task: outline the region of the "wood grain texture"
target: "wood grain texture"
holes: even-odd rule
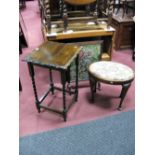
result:
[[[34,50],[25,58],[25,61],[30,62],[37,65],[44,66],[49,66],[62,69],[67,69],[67,68],[80,51],[82,47],[77,45],[71,44],[56,43],[56,42],[47,41],[40,46]]]
[[[68,4],[77,5],[85,5],[95,2],[97,0],[66,0],[64,1],[70,3]]]

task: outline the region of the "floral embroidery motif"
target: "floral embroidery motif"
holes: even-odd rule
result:
[[[92,63],[98,61],[99,61],[100,51],[100,44],[95,44],[97,45],[85,45],[79,55],[79,80],[86,80],[90,79],[88,77],[88,66]],[[74,62],[71,66],[71,70],[70,68],[71,74],[71,80],[74,81],[75,79],[76,73],[75,75],[76,66],[75,68],[75,64]]]
[[[90,73],[91,73],[95,76],[101,79],[108,81],[125,81],[130,80],[134,78],[134,74],[133,70],[129,67],[125,65],[115,62],[109,61],[98,61],[100,62],[96,62],[90,65],[89,69]]]

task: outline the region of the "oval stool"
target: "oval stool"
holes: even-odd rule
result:
[[[122,88],[120,96],[119,96],[121,99],[120,103],[118,107],[118,110],[121,110],[122,104],[128,90],[134,78],[134,71],[129,67],[123,64],[117,62],[109,61],[100,61],[90,64],[90,66],[88,68],[89,77],[91,93],[92,97],[92,102],[94,102],[94,93],[96,93],[96,86],[97,82],[102,82],[107,84],[116,85],[122,85]]]

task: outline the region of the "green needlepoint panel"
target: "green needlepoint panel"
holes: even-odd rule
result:
[[[79,80],[86,80],[90,79],[88,78],[88,74],[87,69],[89,65],[93,62],[94,62],[98,61],[100,56],[101,50],[100,44],[94,44],[96,45],[92,44],[94,45],[87,45],[83,46],[83,47],[79,55],[79,72],[78,77],[79,75]],[[70,70],[71,77],[71,81],[75,81],[75,74],[76,76],[75,72],[76,68],[75,66],[75,62],[73,63],[72,64]]]

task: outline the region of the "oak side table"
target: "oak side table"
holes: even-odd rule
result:
[[[73,103],[77,101],[78,97],[78,63],[79,53],[82,47],[74,44],[70,44],[60,43],[50,41],[46,41],[41,45],[37,48],[33,50],[30,54],[25,57],[24,61],[26,61],[28,65],[29,72],[31,77],[35,100],[36,107],[39,113],[41,112],[41,108],[43,108],[62,115],[65,122],[67,119],[67,113]],[[34,66],[38,66],[43,67],[49,69],[49,74],[50,84],[49,88],[45,93],[40,99],[38,98],[37,89],[35,81],[35,75]],[[63,97],[63,110],[59,110],[50,108],[49,107],[44,105],[43,101],[51,91],[52,94],[54,94],[54,90],[57,90],[62,91]],[[75,61],[76,67],[76,71],[75,88],[72,90],[67,90],[66,87],[66,82],[70,83],[70,66],[73,61]],[[61,80],[62,88],[61,88],[54,86],[54,84],[52,76],[52,70],[56,70],[60,72],[61,74]],[[67,108],[66,104],[66,93],[70,93],[70,95],[73,95],[71,102]]]

